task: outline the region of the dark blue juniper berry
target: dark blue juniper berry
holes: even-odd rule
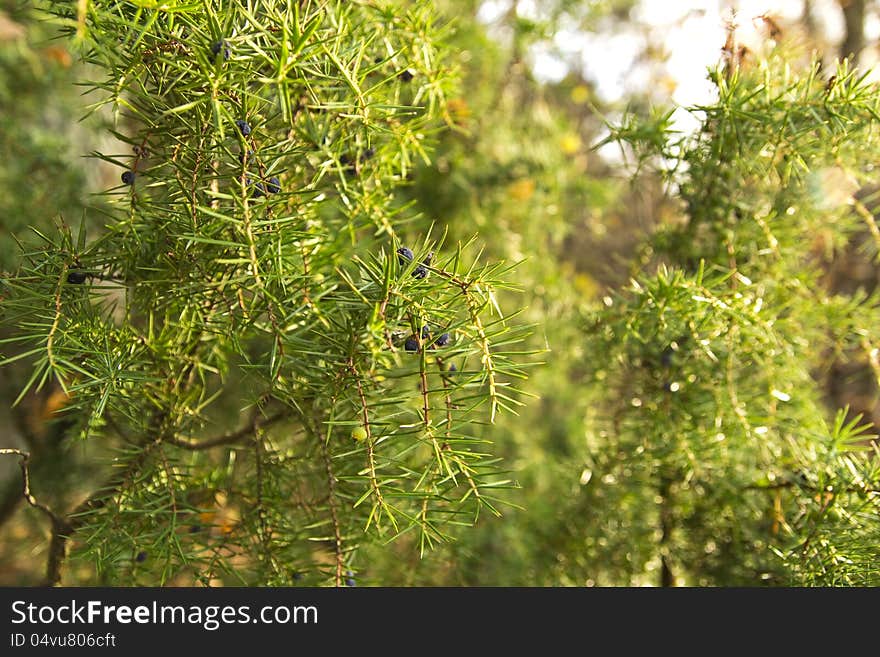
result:
[[[84,271],[78,270],[73,270],[68,273],[67,278],[67,283],[78,285],[83,283],[86,279],[87,275]]]
[[[404,349],[408,352],[418,352],[420,344],[418,339],[415,335],[410,335],[406,340],[404,344]]]
[[[266,191],[270,194],[275,194],[281,192],[280,180],[276,177],[271,177],[267,182],[266,187]]]
[[[398,259],[400,266],[405,267],[409,261],[410,263],[414,258],[414,254],[412,250],[406,247],[401,247],[397,249]]]
[[[414,74],[408,69],[401,71],[398,75],[399,79],[404,82],[410,82],[414,78]]]
[[[249,175],[246,179],[246,185],[249,187],[253,187],[252,198],[259,198],[265,195],[265,188],[262,183],[256,181],[252,178]]]
[[[457,371],[457,368],[455,364],[453,363],[449,365],[448,371],[453,373]]]
[[[239,155],[239,161],[244,164],[245,158],[249,161],[253,159],[255,154],[253,150],[248,150],[246,156],[243,150]]]
[[[122,182],[127,185],[133,185],[135,178],[135,173],[132,171],[125,171],[121,176]]]
[[[248,137],[251,133],[251,127],[246,121],[242,120],[236,120],[235,123],[238,128],[243,136]]]
[[[430,338],[430,329],[428,325],[427,324],[422,326],[421,331],[421,336],[422,340],[425,340]]]
[[[442,334],[436,339],[435,344],[441,347],[447,346],[450,342],[451,338],[450,334],[447,332]]]
[[[412,275],[418,279],[425,279],[429,274],[428,268],[431,264],[433,260],[433,252],[431,252],[422,260],[422,264],[418,265],[414,270]]]
[[[215,58],[219,55],[222,49],[224,60],[229,60],[231,53],[230,49],[228,45],[225,41],[221,40],[212,44],[211,49],[212,54]]]
[[[141,563],[146,560],[147,556],[147,552],[145,551],[141,551],[136,554],[135,560],[139,563]]]
[[[346,579],[345,583],[347,587],[356,587],[356,582],[353,575],[352,571],[348,570],[346,573]]]
[[[370,147],[364,150],[360,158],[362,162],[369,160],[374,157],[376,152],[375,148]]]

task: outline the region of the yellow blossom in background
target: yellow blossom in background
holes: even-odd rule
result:
[[[560,143],[561,151],[567,155],[572,155],[578,152],[581,147],[581,138],[575,133],[571,132],[566,134],[561,138]]]
[[[587,103],[590,99],[591,93],[588,87],[584,84],[580,84],[571,89],[570,96],[572,102],[579,105]]]
[[[508,187],[508,194],[513,200],[522,201],[529,200],[534,194],[536,186],[534,180],[530,178],[522,178],[511,183]]]

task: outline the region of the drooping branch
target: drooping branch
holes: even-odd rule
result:
[[[31,492],[29,467],[30,453],[14,448],[0,448],[0,455],[19,455],[22,475],[21,497],[48,517],[51,524],[51,533],[44,584],[50,586],[56,586],[61,580],[63,565],[66,558],[68,541],[87,521],[91,514],[103,508],[114,499],[137,474],[155,448],[163,443],[190,450],[202,450],[234,444],[254,434],[261,428],[275,423],[285,418],[288,414],[284,412],[278,412],[266,418],[261,418],[258,404],[249,422],[243,427],[232,432],[199,441],[184,438],[158,430],[162,423],[161,417],[153,420],[152,427],[159,435],[142,446],[140,451],[130,460],[121,473],[112,476],[67,515],[58,514],[47,505],[37,500]],[[338,576],[341,582],[341,566]]]

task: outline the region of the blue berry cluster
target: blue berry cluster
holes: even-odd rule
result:
[[[281,184],[278,177],[273,176],[264,181],[257,180],[248,175],[246,181],[247,186],[252,188],[252,194],[253,198],[259,198],[269,194],[276,194],[281,192]],[[239,156],[239,161],[244,165],[253,160],[257,159],[253,149],[242,150]],[[251,132],[251,127],[245,122],[240,120],[235,122],[243,135],[248,136]]]
[[[246,180],[247,186],[253,188],[252,197],[255,198],[259,198],[265,195],[266,190],[262,182],[256,181],[249,176],[248,176]]]
[[[246,182],[248,187],[253,187],[252,198],[259,198],[268,194],[275,194],[280,192],[281,190],[280,180],[274,176],[263,182],[254,179],[248,176]]]
[[[423,279],[428,278],[430,266],[433,260],[433,253],[429,253],[412,271],[412,277],[419,279]],[[398,261],[401,267],[405,267],[410,262],[412,262],[415,256],[412,250],[402,245],[396,252],[398,256]]]
[[[420,332],[421,339],[414,334],[410,335],[404,342],[404,348],[406,352],[417,353],[420,349],[422,344],[426,343],[430,343],[429,348],[444,347],[450,344],[451,340],[451,335],[447,331],[441,334],[431,342],[431,333],[429,325],[423,325]]]

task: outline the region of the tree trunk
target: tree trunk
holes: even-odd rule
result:
[[[813,4],[813,0],[803,0],[802,13],[800,19],[809,36],[813,41],[818,43],[820,39],[818,25],[816,20],[815,11]]]
[[[672,486],[672,480],[665,475],[661,475],[660,487],[659,491],[661,499],[660,517],[661,533],[660,544],[661,562],[660,587],[673,587],[675,584],[675,578],[670,565],[668,557],[669,543],[671,538],[672,526],[672,503],[670,499]]]
[[[865,46],[864,31],[866,0],[838,0],[843,12],[845,25],[845,37],[840,49],[840,58],[850,57],[851,61],[857,62],[861,52]]]

